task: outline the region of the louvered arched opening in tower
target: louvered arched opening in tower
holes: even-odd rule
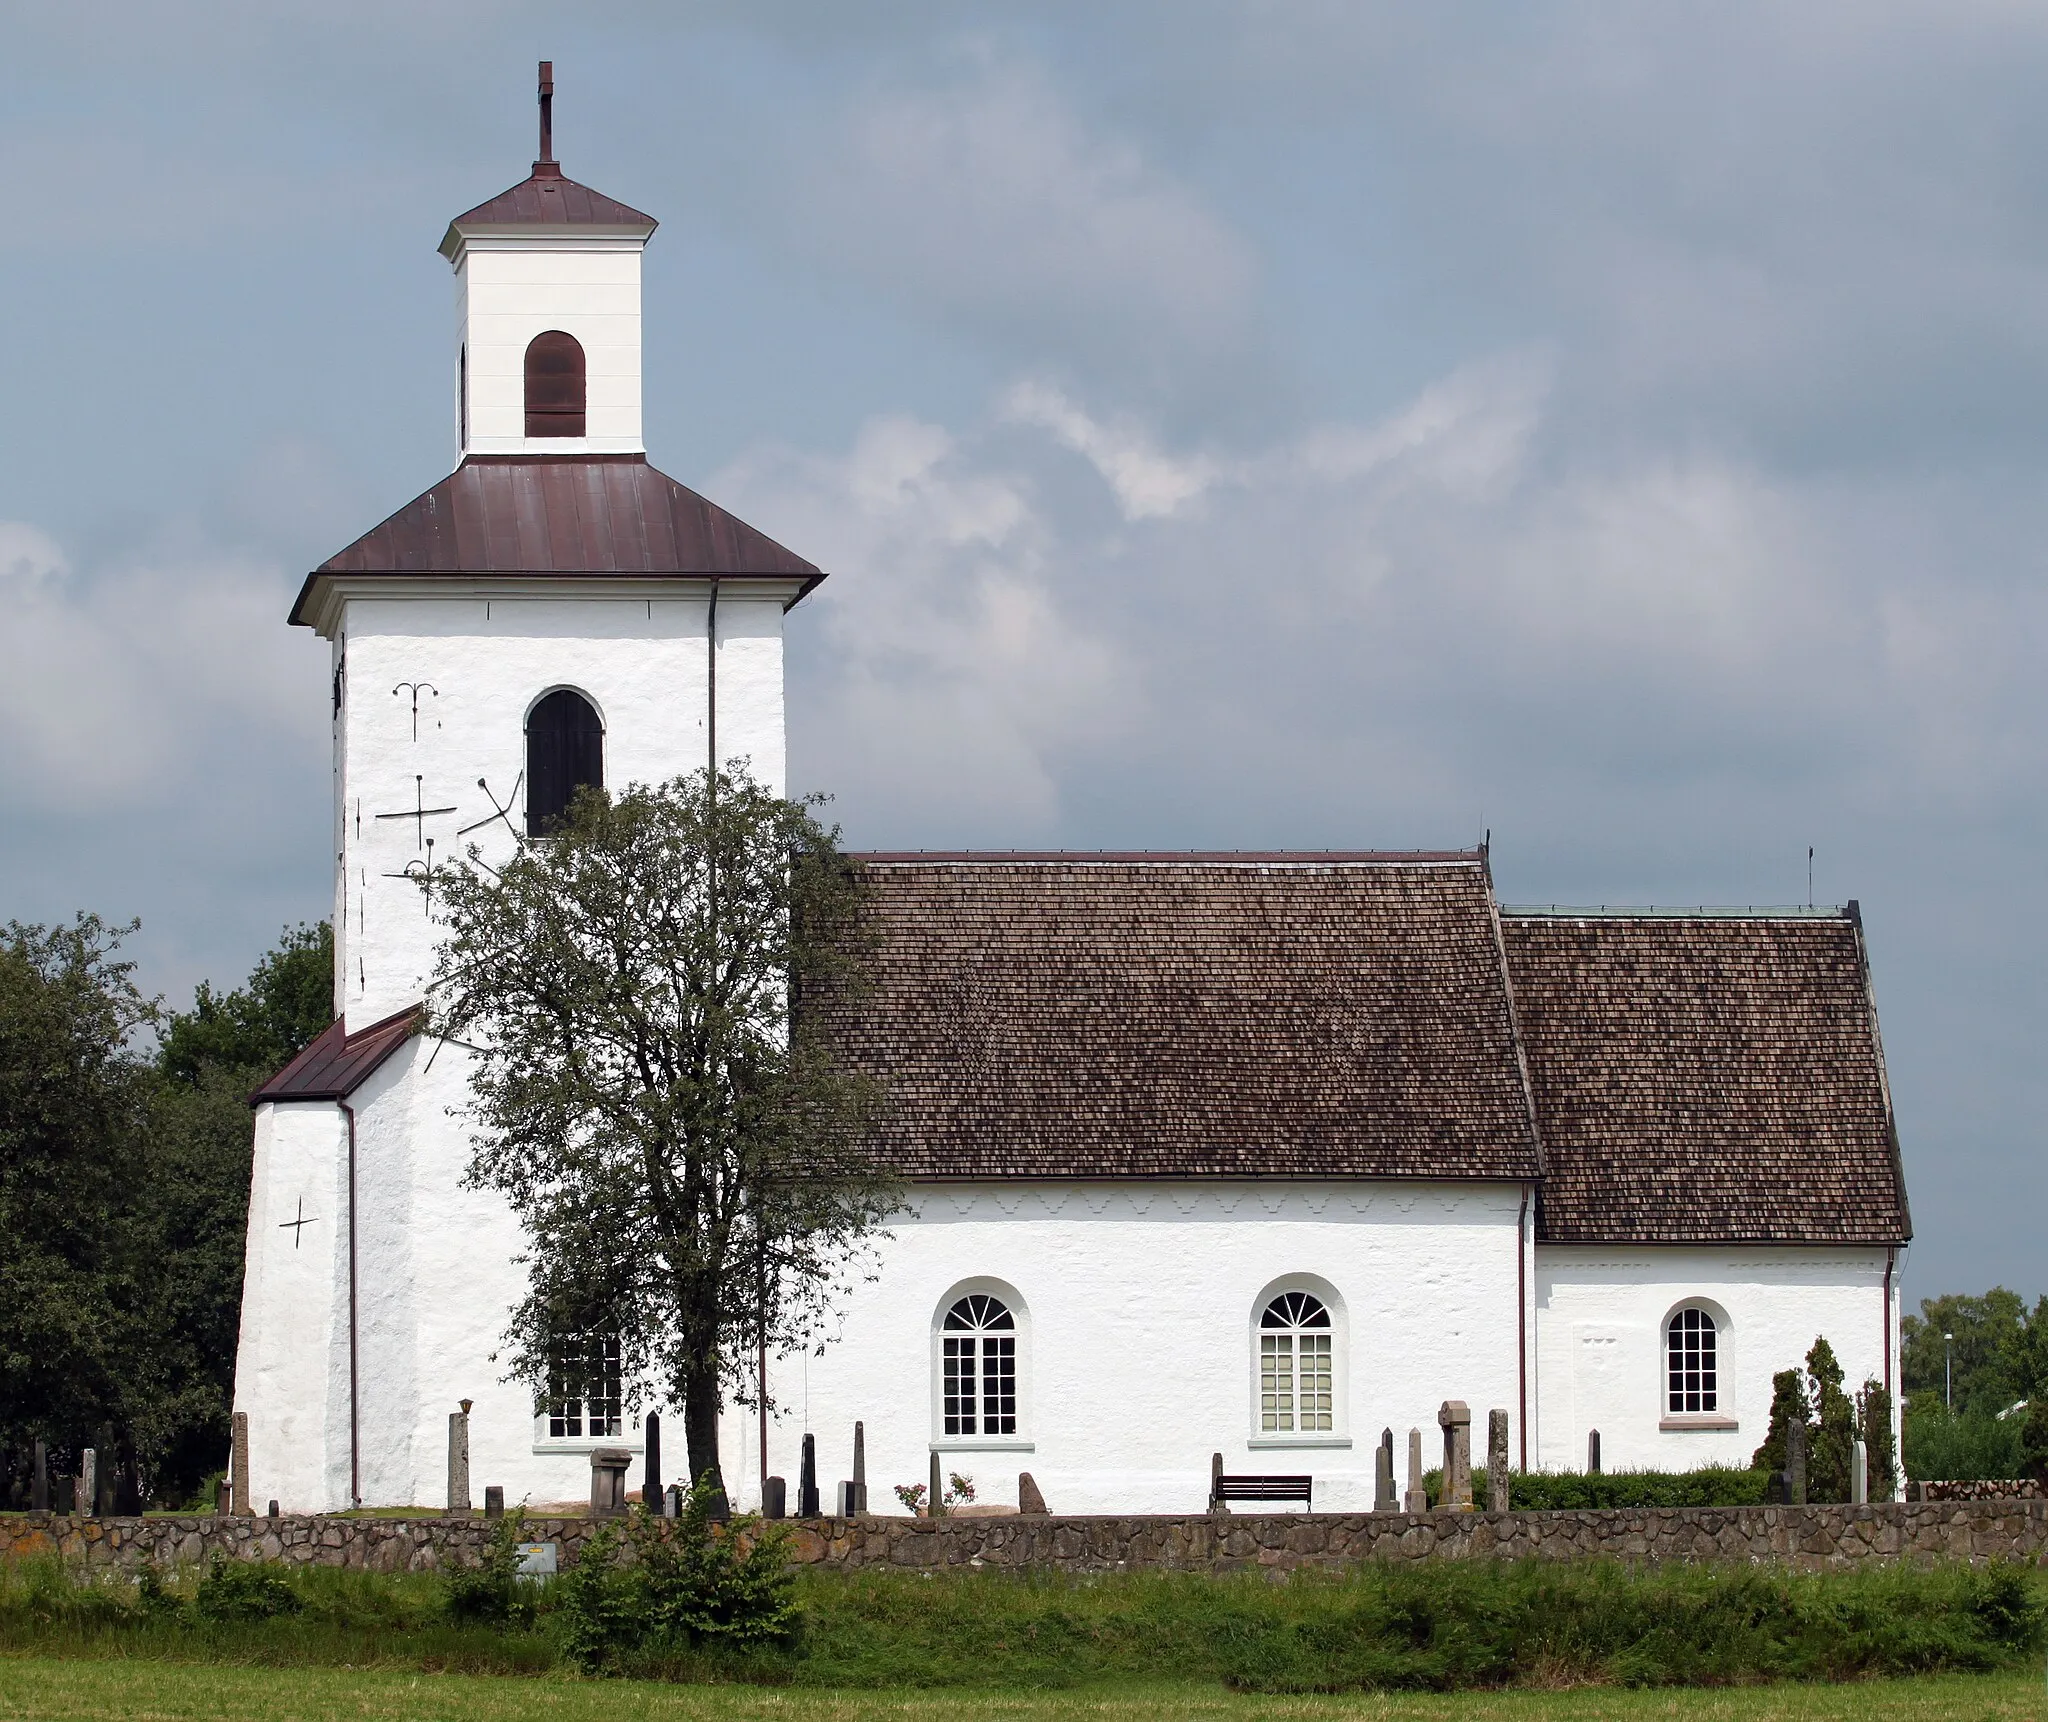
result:
[[[583,437],[586,433],[586,373],[584,349],[574,337],[562,331],[547,331],[535,337],[525,351],[525,434],[528,438]]]
[[[528,715],[526,734],[526,812],[529,837],[547,836],[565,815],[578,787],[603,787],[603,726],[590,701],[571,689],[559,689],[539,699]]]

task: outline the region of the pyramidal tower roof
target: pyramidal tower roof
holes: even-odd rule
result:
[[[658,226],[654,218],[567,177],[552,154],[552,62],[543,61],[539,70],[540,148],[527,179],[457,217],[450,224],[439,250],[452,261],[466,238],[489,229],[512,227],[608,232],[645,239]]]

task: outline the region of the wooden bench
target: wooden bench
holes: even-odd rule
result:
[[[1312,1476],[1305,1474],[1253,1475],[1226,1475],[1221,1471],[1221,1454],[1215,1456],[1212,1469],[1209,1509],[1214,1511],[1230,1502],[1264,1502],[1301,1501],[1304,1512],[1312,1510]]]

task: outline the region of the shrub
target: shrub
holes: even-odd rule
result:
[[[749,1515],[719,1526],[711,1516],[720,1498],[706,1478],[692,1487],[678,1520],[661,1520],[640,1507],[627,1519],[623,1545],[618,1525],[605,1524],[587,1543],[575,1567],[556,1587],[566,1653],[586,1672],[616,1671],[629,1656],[701,1650],[739,1650],[785,1641],[793,1635],[798,1620],[785,1531]],[[633,1557],[631,1565],[620,1565],[628,1547]]]
[[[477,1567],[450,1569],[443,1577],[445,1614],[453,1621],[501,1624],[530,1622],[533,1609],[521,1594],[516,1573],[521,1563],[520,1543],[524,1540],[525,1516],[523,1507],[498,1520]]]
[[[2024,1423],[2017,1417],[2001,1419],[1988,1411],[1965,1411],[1952,1416],[1938,1406],[1928,1409],[1910,1408],[1904,1423],[1905,1470],[1908,1477],[1917,1480],[1957,1480],[2008,1479],[2022,1475]]]
[[[260,1620],[301,1613],[304,1603],[281,1569],[272,1563],[232,1561],[216,1553],[195,1592],[195,1607],[202,1618],[218,1622]]]

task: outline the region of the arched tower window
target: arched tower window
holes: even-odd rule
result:
[[[1262,1312],[1259,1327],[1259,1433],[1332,1432],[1335,1411],[1333,1325],[1329,1309],[1316,1295],[1303,1290],[1288,1290],[1272,1298]]]
[[[1690,1305],[1672,1314],[1667,1326],[1667,1416],[1718,1412],[1718,1329],[1712,1313]]]
[[[960,1298],[947,1311],[941,1329],[942,1353],[943,1431],[946,1436],[995,1436],[1016,1434],[1018,1407],[1016,1321],[1003,1300],[981,1292]]]
[[[586,434],[586,374],[584,349],[574,337],[562,331],[549,331],[534,337],[525,352],[525,434],[527,438],[582,437]]]
[[[603,788],[603,727],[591,703],[574,690],[559,689],[538,700],[528,715],[526,730],[526,804],[528,836],[545,836],[566,813],[577,789],[584,786]]]

